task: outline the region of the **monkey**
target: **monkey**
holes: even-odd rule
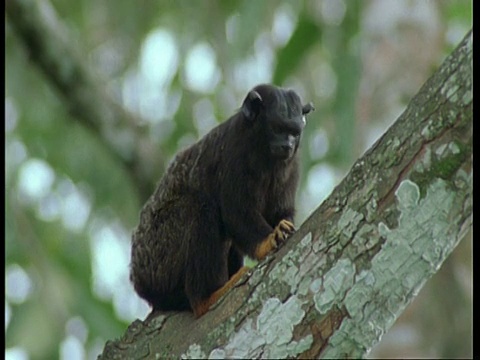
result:
[[[179,311],[190,310],[198,318],[207,312],[211,306],[233,286],[249,268],[243,265],[243,257],[247,256],[260,261],[272,252],[294,232],[295,195],[299,179],[298,149],[307,114],[314,110],[312,102],[303,106],[299,96],[295,91],[268,84],[260,84],[249,91],[238,111],[227,120],[214,128],[196,143],[178,153],[168,167],[154,192],[140,212],[140,221],[132,236],[130,278],[135,290],[154,310],[167,311]]]

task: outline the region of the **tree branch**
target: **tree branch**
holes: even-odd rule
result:
[[[63,100],[73,117],[92,131],[106,147],[112,156],[118,160],[126,169],[126,173],[131,176],[135,188],[139,190],[141,199],[147,200],[154,188],[156,177],[151,174],[153,168],[159,174],[163,172],[165,163],[163,158],[159,155],[157,147],[147,136],[147,129],[140,125],[142,121],[130,113],[115,101],[105,90],[104,81],[99,81],[99,75],[85,65],[85,61],[74,46],[66,28],[57,17],[54,9],[47,0],[7,0],[6,5],[6,13],[10,24],[22,42],[31,60],[45,75],[47,79]],[[131,141],[125,141],[125,136],[119,135],[129,133]],[[147,156],[149,151],[156,156]]]
[[[461,43],[416,95],[396,122],[353,166],[350,172],[332,193],[280,250],[261,263],[204,316],[196,321],[191,313],[153,313],[144,321],[134,321],[121,339],[107,342],[100,359],[141,358],[257,358],[316,357],[335,358],[364,356],[388,329],[455,247],[472,224],[472,35],[470,31]]]

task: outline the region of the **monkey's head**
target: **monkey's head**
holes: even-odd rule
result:
[[[287,160],[293,157],[298,148],[301,135],[304,127],[306,123],[305,116],[315,108],[311,102],[303,106],[301,100],[296,92],[271,85],[263,84],[257,86],[249,92],[243,103],[241,111],[246,120],[258,129],[264,137],[261,141],[267,145],[269,154],[272,159],[281,160]]]

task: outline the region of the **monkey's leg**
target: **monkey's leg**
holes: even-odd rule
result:
[[[232,288],[235,287],[234,286],[243,275],[246,272],[251,268],[244,266],[238,270],[239,271],[232,276],[223,286],[210,295],[210,297],[202,301],[196,305],[193,310],[195,317],[199,317],[206,313],[213,304],[217,302],[220,298]]]
[[[283,218],[279,223],[274,229],[272,233],[258,245],[255,251],[255,256],[257,260],[263,260],[270,252],[278,247],[279,243],[285,241],[288,236],[292,234],[295,230],[293,223]]]
[[[233,246],[231,246],[229,251],[228,258],[228,276],[231,277],[242,267],[244,262],[243,259],[243,255]]]
[[[190,204],[188,199],[175,197],[175,201],[166,201],[159,204],[158,208],[154,209],[149,205],[142,210],[140,223],[133,233],[131,253],[130,275],[135,291],[155,309],[165,311],[190,309],[190,303],[184,290],[185,279],[184,275],[188,252],[188,245],[186,241],[186,226],[189,222],[188,212],[184,210]]]

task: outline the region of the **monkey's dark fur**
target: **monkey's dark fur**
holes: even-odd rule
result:
[[[199,310],[213,293],[224,285],[243,265],[243,254],[259,260],[266,255],[261,251],[274,249],[284,233],[293,231],[294,203],[299,173],[297,155],[300,137],[305,123],[305,115],[314,109],[311,103],[303,106],[299,97],[294,91],[263,84],[256,87],[248,93],[239,112],[212,130],[199,141],[176,155],[154,193],[142,210],[139,224],[133,234],[130,277],[138,294],[157,310],[176,310],[193,309],[197,317],[207,310]],[[292,226],[285,228],[278,224],[284,220]]]

